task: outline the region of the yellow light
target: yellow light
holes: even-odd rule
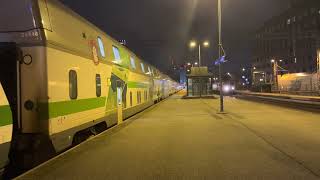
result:
[[[192,48],[196,47],[197,43],[195,41],[191,41],[190,44],[191,49]]]
[[[299,77],[309,76],[305,73],[297,73],[296,75]]]
[[[206,41],[203,43],[204,47],[209,47],[210,43],[207,41]]]

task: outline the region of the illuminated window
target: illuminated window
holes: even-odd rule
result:
[[[100,74],[96,74],[96,95],[97,97],[101,97],[101,78]]]
[[[131,67],[134,69],[136,69],[135,61],[133,57],[130,57]]]
[[[70,99],[77,99],[78,94],[77,79],[77,75],[76,71],[72,70],[70,70],[69,73],[69,93]]]
[[[120,61],[121,59],[120,53],[118,48],[114,46],[113,45],[113,50],[114,58],[116,61]]]
[[[149,66],[148,67],[148,71],[149,75],[153,75],[151,73],[151,70]]]
[[[145,72],[145,70],[144,65],[145,64],[141,63],[141,69],[144,74]]]
[[[105,53],[104,46],[102,39],[99,37],[97,38],[100,52],[100,55],[103,57],[105,57]]]

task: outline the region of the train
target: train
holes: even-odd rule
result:
[[[28,170],[53,157],[67,148],[85,141],[86,139],[120,123],[124,120],[166,98],[180,90],[179,84],[150,64],[144,61],[129,49],[57,0],[2,0],[0,8],[0,155],[0,169],[4,169],[4,176],[8,177],[16,175]]]

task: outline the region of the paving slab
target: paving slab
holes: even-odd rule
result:
[[[182,93],[176,95],[135,117],[131,123],[114,133],[106,133],[86,142],[62,155],[21,176],[16,179],[39,179],[43,180],[68,179],[120,179],[154,179],[158,180],[183,179],[217,179],[221,180],[236,179],[277,179],[281,180],[292,179],[305,179],[309,180],[320,179],[320,115],[315,113],[241,100],[233,98],[225,98],[227,114],[218,114],[219,104],[219,99],[182,99]]]

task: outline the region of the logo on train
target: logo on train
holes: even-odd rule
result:
[[[89,43],[92,51],[93,59],[94,64],[97,65],[99,64],[99,61],[97,49],[97,45],[95,41],[93,40],[92,39]]]

